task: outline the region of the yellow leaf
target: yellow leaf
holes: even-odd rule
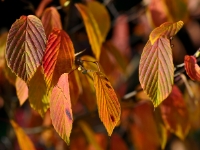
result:
[[[30,139],[25,133],[21,127],[13,120],[10,120],[10,122],[12,126],[13,127],[17,137],[20,148],[20,150],[35,150],[35,149],[34,145]]]
[[[95,72],[93,73],[94,81],[94,86],[96,90],[97,104],[98,108],[99,116],[105,127],[110,137],[113,131],[113,130],[118,123],[120,119],[121,111],[120,103],[119,102],[116,94],[111,84],[103,73],[99,72]]]
[[[87,33],[89,39],[90,45],[91,43],[92,50],[97,60],[99,60],[101,50],[101,46],[104,40],[101,33],[98,25],[92,13],[85,5],[81,4],[77,4],[79,3],[75,4],[76,7],[80,13],[83,19]]]
[[[95,150],[102,150],[100,146],[96,140],[95,137],[94,133],[87,123],[83,121],[79,121],[79,125],[85,134],[86,137],[89,143],[94,146]]]
[[[162,24],[158,27],[154,29],[151,33],[149,37],[149,39],[151,43],[152,46],[157,40],[159,38],[162,36],[168,38],[173,37],[182,27],[184,23],[182,22],[184,21],[179,21],[174,23],[166,22]]]
[[[6,32],[0,36],[0,68],[3,68],[5,63],[5,59],[4,54],[5,56],[6,41],[8,33]]]
[[[99,29],[103,39],[104,42],[105,40],[111,25],[110,18],[109,14],[105,6],[99,2],[97,1],[91,1],[87,3],[87,6],[88,8],[91,12],[94,17],[94,20],[95,18],[97,24],[98,24]]]
[[[49,103],[50,95],[51,94],[47,95],[47,89],[46,84],[44,78],[44,74],[42,72],[41,67],[39,67],[33,77],[30,81],[29,88],[29,98],[30,106],[34,109],[43,117],[48,108],[49,108]]]

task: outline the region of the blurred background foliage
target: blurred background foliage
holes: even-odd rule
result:
[[[183,123],[184,124],[190,123],[190,130],[185,139],[181,140],[177,135],[164,127],[160,127],[154,128],[157,126],[163,126],[164,123],[158,125],[154,122],[160,122],[160,113],[157,109],[154,111],[153,106],[149,101],[149,99],[141,89],[138,76],[138,67],[141,53],[151,31],[162,23],[168,21],[174,21],[183,20],[185,24],[172,41],[173,47],[173,58],[175,66],[184,62],[184,58],[185,54],[192,55],[200,48],[200,1],[198,0],[135,0],[98,0],[105,6],[109,13],[111,22],[111,27],[106,38],[107,44],[104,43],[105,52],[109,47],[112,51],[115,47],[119,51],[121,60],[113,61],[113,57],[118,58],[112,53],[107,58],[103,55],[100,60],[100,64],[113,85],[120,99],[122,110],[121,121],[114,131],[111,137],[108,137],[105,129],[99,118],[94,96],[90,93],[86,94],[87,88],[80,97],[77,103],[73,105],[74,122],[71,137],[70,147],[60,138],[52,127],[48,111],[43,120],[37,112],[30,108],[29,102],[27,100],[21,107],[16,93],[15,78],[2,60],[5,57],[0,53],[0,150],[16,150],[20,149],[14,132],[9,122],[10,118],[14,119],[25,131],[29,136],[33,142],[37,150],[63,150],[67,149],[74,150],[94,150],[98,149],[109,150],[132,150],[137,149],[142,150],[151,149],[149,150],[160,149],[164,144],[166,150],[200,150],[200,93],[199,95],[200,88],[199,83],[191,81],[182,68],[176,70],[183,73],[185,80],[179,76],[175,78],[175,82],[182,92],[187,108],[188,113],[187,118],[179,118]],[[76,3],[86,3],[91,0],[71,0],[68,6],[61,6],[67,1],[63,0],[1,0],[0,3],[0,49],[3,50],[3,41],[13,22],[22,15],[27,15],[32,14],[41,17],[43,12],[46,8],[51,6],[56,7],[61,17],[63,29],[68,33],[73,42],[76,53],[85,49],[87,50],[78,57],[85,57],[88,59],[93,56],[83,21],[78,11],[74,5]],[[87,87],[86,79],[83,75],[81,79],[82,86]],[[126,68],[120,68],[119,63],[124,63]],[[161,137],[156,133],[158,128],[160,129]],[[172,114],[172,118],[178,118]],[[173,122],[172,124],[177,124],[180,122]],[[125,70],[126,74],[124,74],[123,69]]]

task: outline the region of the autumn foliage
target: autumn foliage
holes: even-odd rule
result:
[[[193,55],[185,54],[181,65],[176,63],[176,47],[180,42],[173,42],[178,38],[177,34],[184,28],[190,20],[186,0],[164,1],[153,0],[146,5],[145,13],[146,21],[151,29],[148,33],[147,38],[143,44],[138,63],[138,83],[131,93],[127,93],[128,83],[133,66],[131,56],[123,53],[124,49],[120,47],[120,40],[117,47],[116,40],[108,40],[107,37],[113,25],[107,7],[98,1],[88,1],[85,3],[74,3],[59,1],[63,9],[68,8],[70,4],[76,9],[83,24],[85,36],[90,46],[90,50],[87,46],[79,51],[76,50],[77,45],[72,34],[66,31],[61,20],[62,18],[56,7],[50,6],[45,8],[41,16],[31,15],[23,15],[15,20],[7,33],[0,35],[0,56],[4,57],[0,61],[0,66],[3,79],[14,87],[20,108],[28,104],[34,120],[41,120],[39,126],[42,127],[39,137],[43,139],[46,147],[63,143],[65,149],[78,149],[99,150],[103,149],[120,150],[127,150],[132,147],[138,150],[154,150],[165,149],[175,139],[182,143],[186,142],[189,146],[191,139],[187,140],[192,133],[200,130],[200,120],[199,116],[200,100],[199,93],[190,85],[195,84],[199,90],[200,70],[198,64],[199,50]],[[9,117],[8,124],[10,124],[15,133],[20,149],[25,150],[37,149],[37,145],[33,142],[38,140],[38,136],[29,136],[17,120],[13,117]],[[101,125],[101,131],[95,130],[95,124]],[[135,33],[141,36],[145,32],[141,30]],[[141,24],[135,29],[139,29],[145,25]],[[181,4],[180,8],[174,9]],[[79,35],[81,40],[83,35]]]

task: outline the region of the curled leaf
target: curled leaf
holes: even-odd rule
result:
[[[184,23],[182,22],[184,21],[179,21],[174,23],[166,22],[162,24],[158,27],[153,30],[150,34],[149,39],[152,45],[157,41],[157,39],[161,37],[161,36],[164,37],[169,38],[174,36],[182,27]]]
[[[44,52],[46,44],[46,37],[42,23],[39,18],[33,15],[28,15],[30,16],[22,16],[13,23],[9,32],[7,40],[6,51],[6,57],[7,63],[8,65],[15,74],[21,78],[26,82],[29,82],[30,80],[33,76],[39,66],[41,65]]]
[[[13,120],[10,120],[10,122],[16,134],[19,145],[21,150],[36,150],[33,143],[30,139],[25,133],[21,127]]]
[[[54,28],[52,32],[49,36],[47,46],[44,57],[43,62],[44,73],[45,81],[46,82],[48,91],[54,86],[57,84],[58,80],[63,73],[67,73],[71,71],[73,64],[74,66],[74,49],[73,44],[70,38],[67,33],[63,30],[62,30],[55,28]]]
[[[117,96],[112,86],[109,81],[103,73],[99,72],[95,72],[93,73],[94,81],[94,86],[96,90],[97,105],[98,107],[99,116],[105,127],[110,137],[113,131],[113,130],[118,123],[120,119],[121,111],[120,104],[118,100]]]
[[[72,127],[73,118],[71,106],[71,105],[69,90],[68,75],[69,74],[66,73],[62,74],[56,86],[53,88],[50,100],[50,114],[52,121],[52,123],[56,131],[64,141],[68,144],[70,143],[70,139],[69,138],[71,133]]]
[[[62,25],[59,12],[57,10],[55,7],[51,6],[52,7],[47,7],[44,12],[41,18],[41,20],[43,24],[46,35],[48,37],[51,32],[53,29],[54,28],[62,29]]]
[[[189,77],[193,80],[196,81],[200,81],[200,67],[198,66],[196,58],[193,56],[186,55],[184,59],[185,67],[186,72]]]
[[[170,40],[160,37],[152,46],[149,40],[143,50],[140,61],[139,68],[139,79],[142,87],[147,94],[151,99],[155,107],[157,107],[170,93],[172,89],[173,82],[174,76],[174,67],[172,57],[172,52],[169,41]]]
[[[43,118],[45,113],[49,107],[49,95],[47,95],[47,89],[46,84],[44,78],[44,74],[42,73],[42,69],[43,68],[39,67],[33,77],[30,81],[29,88],[29,98],[30,106],[34,109],[35,109]]]
[[[18,99],[19,99],[20,106],[22,106],[24,103],[28,98],[28,87],[26,83],[27,82],[24,82],[21,78],[17,77],[15,85]]]

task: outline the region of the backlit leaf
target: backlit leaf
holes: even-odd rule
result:
[[[47,86],[48,91],[54,86],[57,84],[59,78],[63,73],[67,73],[71,70],[74,63],[74,49],[73,44],[70,38],[67,33],[63,30],[62,30],[55,28],[54,28],[52,32],[49,36],[45,53],[43,61],[44,73],[45,79]]]
[[[140,101],[137,106],[133,108],[133,115],[132,113],[133,119],[133,123],[129,125],[131,126],[130,130],[131,137],[132,135],[133,142],[135,145],[135,149],[138,150],[147,150],[147,149],[151,150],[155,150],[159,149],[160,145],[160,141],[158,132],[154,116],[152,104],[148,101]]]
[[[62,25],[59,12],[57,10],[55,7],[51,6],[52,7],[47,7],[44,12],[41,18],[41,20],[43,24],[45,31],[47,38],[53,29],[55,27],[59,29],[62,29]]]
[[[152,45],[151,44],[149,40],[143,50],[140,61],[139,68],[139,79],[142,87],[147,94],[151,99],[154,105],[154,107],[157,107],[170,93],[172,89],[173,82],[174,76],[174,69],[172,57],[172,51],[171,49],[169,40],[161,37]]]
[[[80,84],[81,84],[78,74],[78,72],[76,71],[71,72],[68,76],[69,80],[70,98],[73,106],[74,105],[75,105],[77,101],[78,100],[81,93],[82,93],[82,89]]]
[[[33,76],[37,69],[39,65],[41,65],[42,60],[46,44],[46,37],[42,23],[40,19],[35,16],[31,15],[27,16],[22,16],[13,23],[9,31],[6,48],[6,58],[8,66],[10,67],[15,74],[21,78],[26,82],[29,82],[30,80]]]
[[[10,122],[15,132],[20,148],[20,150],[36,150],[34,146],[34,145],[30,139],[25,133],[21,127],[13,120],[10,120]]]
[[[43,68],[39,67],[33,77],[30,81],[29,88],[29,98],[30,106],[34,109],[43,117],[45,113],[49,107],[49,95],[47,95],[47,89],[46,84],[44,78],[44,74],[42,73],[42,69]]]
[[[24,82],[21,78],[17,77],[15,85],[16,89],[17,96],[19,100],[20,106],[24,104],[23,103],[28,99],[28,87],[25,81]]]
[[[200,67],[198,66],[196,58],[193,56],[186,55],[184,59],[185,67],[186,72],[189,77],[193,80],[196,81],[200,81]]]
[[[92,50],[97,60],[99,60],[101,50],[101,46],[104,40],[101,33],[98,25],[92,13],[85,5],[78,3],[74,5],[76,6],[76,7],[80,13],[83,19],[87,33],[89,39],[90,45],[91,43]]]
[[[3,64],[6,66],[4,66],[4,70],[3,70],[6,78],[11,84],[15,86],[17,77],[15,74],[16,73],[13,73],[9,67],[8,68],[7,64]]]
[[[173,133],[175,133],[179,138],[183,140],[187,135],[189,131],[190,127],[190,121],[188,112],[187,107],[184,100],[181,92],[177,86],[175,85],[174,85],[171,93],[167,99],[166,99],[161,103],[160,107],[163,120],[166,127],[168,129]]]
[[[81,72],[77,72],[79,73],[79,77],[81,82],[82,90],[82,92],[80,96],[80,100],[83,104],[87,105],[86,106],[89,110],[90,111],[94,111],[96,107],[96,94],[95,89],[93,83],[92,77],[88,74],[82,74]]]
[[[62,74],[56,86],[53,88],[50,100],[50,114],[52,121],[52,123],[56,131],[64,141],[68,144],[70,143],[70,139],[69,138],[71,133],[72,127],[73,118],[71,106],[69,86],[68,79],[68,75],[69,74],[66,73]]]
[[[154,29],[151,33],[149,37],[149,39],[152,45],[157,41],[157,39],[161,37],[161,36],[164,37],[169,38],[174,36],[182,27],[184,23],[181,21],[179,21],[174,23],[166,22],[162,24],[158,27]]]
[[[96,140],[94,132],[92,130],[87,123],[83,121],[79,121],[79,125],[83,131],[88,141],[95,149],[96,150],[102,150],[100,146]]]
[[[183,20],[184,22],[188,20],[189,19],[188,16],[189,18],[188,4],[188,0],[164,0],[166,7],[167,5],[168,11],[170,16],[172,17],[173,21]]]
[[[6,42],[8,33],[7,32],[3,33],[0,37],[0,68],[4,68],[5,60],[5,54]]]
[[[111,24],[110,17],[110,16],[105,6],[101,3],[97,1],[89,1],[87,4],[87,6],[89,10],[92,14],[93,15],[95,20],[98,25],[99,29],[103,39],[103,41],[105,41],[107,34],[110,29]]]
[[[118,100],[118,98],[112,86],[108,80],[105,75],[100,72],[95,72],[93,73],[94,81],[94,86],[96,90],[97,104],[98,108],[99,116],[105,127],[110,137],[113,131],[113,130],[118,123],[120,119],[121,111],[120,104]]]

